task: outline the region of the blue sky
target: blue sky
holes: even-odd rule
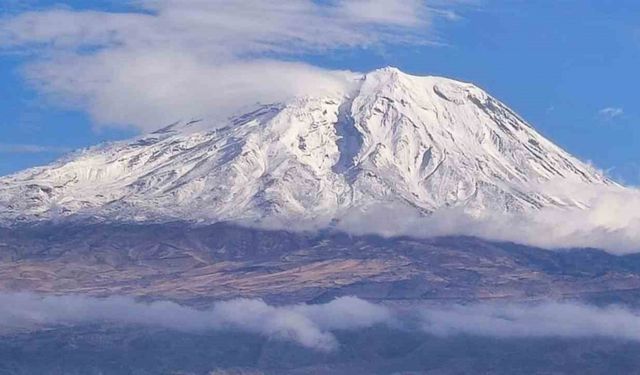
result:
[[[322,68],[366,71],[391,64],[409,73],[441,75],[475,83],[508,104],[546,136],[580,158],[591,162],[625,183],[640,184],[640,133],[637,89],[640,85],[640,17],[640,2],[628,0],[614,1],[487,1],[442,6],[443,1],[437,1],[439,9],[456,13],[456,17],[434,17],[429,27],[419,24],[406,32],[412,35],[411,41],[369,43],[365,49],[350,45],[339,48],[304,48],[305,54],[288,52],[282,59],[311,64]],[[46,52],[13,46],[5,49],[0,60],[0,175],[52,161],[67,150],[131,136],[141,131],[120,121],[116,126],[109,126],[112,119],[94,107],[61,105],[58,92],[55,101],[43,86],[26,80],[22,70]],[[108,12],[124,12],[131,8],[121,2],[97,1],[48,2],[44,1],[21,2],[9,0],[0,10],[5,20],[18,16],[26,10],[41,10],[62,5],[68,9],[91,9]],[[165,123],[173,122],[175,118],[167,118]]]

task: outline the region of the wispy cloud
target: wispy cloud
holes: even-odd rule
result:
[[[611,120],[621,116],[625,113],[624,112],[623,108],[617,107],[605,107],[598,111],[598,115],[608,120]]]
[[[450,19],[450,9],[457,1],[438,2],[439,6],[429,6],[423,0],[336,0],[321,2],[310,0],[291,1],[261,0],[238,1],[226,0],[144,0],[137,2],[137,11],[113,13],[98,11],[76,11],[62,8],[27,12],[0,20],[0,43],[5,49],[31,50],[37,60],[25,69],[27,78],[42,92],[64,104],[86,110],[101,124],[132,124],[147,130],[180,119],[224,116],[238,107],[257,102],[281,101],[295,95],[303,95],[311,90],[318,94],[347,91],[353,77],[350,73],[327,71],[295,60],[303,54],[403,43],[420,44],[435,42],[432,30],[433,18]]]
[[[0,143],[0,153],[10,154],[29,153],[64,153],[69,152],[73,149],[67,147],[51,146],[38,145],[28,144],[12,144]]]

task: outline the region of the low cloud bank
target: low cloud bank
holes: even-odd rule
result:
[[[430,306],[419,304],[408,307],[398,308],[372,303],[353,297],[341,297],[325,304],[272,306],[260,300],[240,299],[214,303],[210,308],[201,310],[166,301],[149,303],[138,302],[128,297],[97,298],[78,296],[40,296],[32,294],[0,294],[0,329],[5,332],[14,328],[35,329],[57,325],[75,325],[97,323],[121,324],[160,327],[179,331],[198,332],[217,330],[236,330],[294,342],[311,349],[322,351],[338,350],[339,344],[332,332],[338,330],[358,330],[382,324],[394,329],[415,330],[439,336],[463,334],[504,338],[515,337],[556,337],[575,338],[595,336],[640,341],[640,316],[637,312],[620,306],[600,307],[571,303],[546,302],[533,304],[517,303],[485,303],[465,305]]]
[[[428,216],[420,215],[414,208],[395,204],[370,207],[365,211],[353,212],[347,214],[337,227],[342,230],[356,234],[378,234],[386,236],[407,235],[415,237],[428,237],[452,235],[465,235],[500,241],[507,241],[551,249],[566,248],[595,247],[617,254],[635,253],[640,251],[640,190],[633,188],[624,188],[617,186],[593,186],[582,184],[566,184],[562,186],[549,184],[544,187],[536,187],[547,193],[551,192],[560,200],[577,202],[582,208],[549,208],[522,213],[469,212],[462,209],[442,209]]]
[[[337,330],[359,329],[390,321],[391,317],[389,311],[384,307],[351,297],[343,297],[322,305],[305,305],[271,306],[260,300],[238,299],[216,303],[208,309],[200,310],[166,301],[143,303],[127,297],[109,297],[103,299],[79,296],[40,296],[32,294],[0,294],[0,328],[35,328],[56,325],[70,325],[96,323],[111,323],[161,327],[181,331],[237,330],[295,342],[306,347],[324,351],[335,350],[339,345],[330,331]]]
[[[640,341],[640,316],[637,312],[618,306],[612,306],[601,308],[581,304],[548,302],[540,304],[484,304],[458,305],[441,308],[421,309],[421,326],[424,331],[438,335],[465,334],[496,337],[562,337],[575,338],[595,336],[617,338]]]

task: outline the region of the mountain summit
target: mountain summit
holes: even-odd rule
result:
[[[426,213],[445,207],[462,207],[469,210],[523,211],[552,206],[570,206],[574,204],[539,191],[533,192],[526,186],[556,179],[594,184],[610,184],[606,178],[544,138],[509,108],[474,85],[444,78],[411,76],[393,68],[385,68],[360,76],[355,91],[342,95],[296,98],[284,103],[259,106],[252,111],[209,126],[204,122],[179,123],[132,140],[98,146],[77,152],[48,166],[29,169],[0,179],[0,220],[12,222],[69,217],[91,217],[115,221],[198,220],[202,221],[249,220],[276,217],[291,219],[325,217],[336,218],[349,209],[362,209],[378,203],[400,203]]]

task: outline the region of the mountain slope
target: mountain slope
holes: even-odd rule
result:
[[[543,192],[532,192],[526,185],[557,179],[594,184],[610,184],[606,178],[545,139],[507,107],[475,86],[443,78],[410,76],[391,67],[364,74],[354,85],[355,91],[332,97],[297,98],[286,103],[260,106],[254,111],[211,126],[202,122],[179,123],[133,140],[98,146],[75,153],[49,166],[31,169],[0,179],[0,220],[7,222],[86,216],[112,221],[194,220],[198,221],[247,220],[270,218],[302,219],[337,218],[348,210],[386,202],[405,204],[427,213],[443,207],[460,206],[472,211],[488,210],[502,212],[529,210],[545,207],[579,205],[579,202],[564,201]]]

